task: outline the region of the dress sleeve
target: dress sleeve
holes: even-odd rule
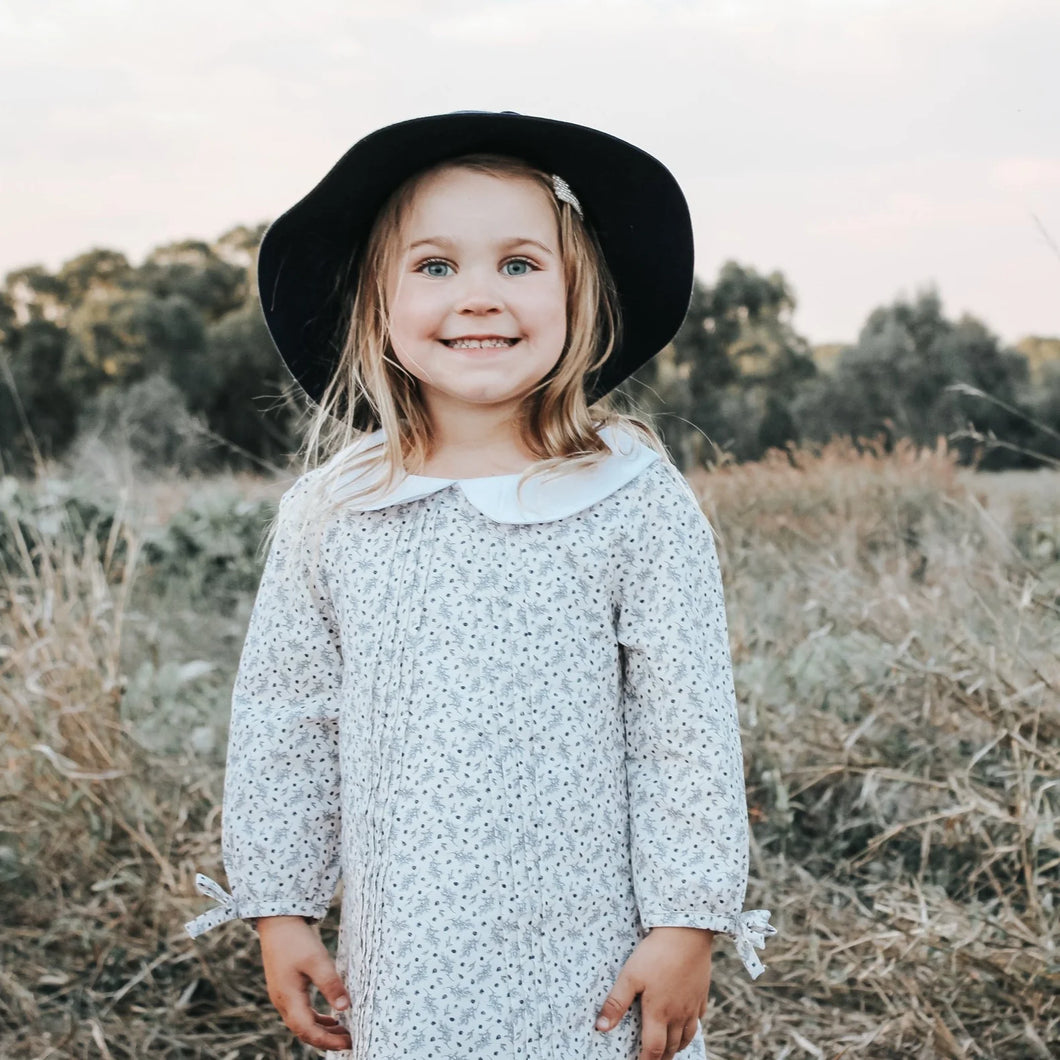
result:
[[[721,574],[711,526],[687,482],[673,463],[661,459],[644,472],[643,509],[634,518],[618,583],[616,630],[620,645],[633,882],[642,926],[697,926],[730,936],[752,980],[764,970],[754,949],[775,932],[768,909],[742,910],[748,881],[749,833],[741,742]]]
[[[221,903],[184,925],[191,938],[227,921],[281,915],[301,915],[311,921],[325,917],[341,874],[338,712],[343,668],[338,623],[322,578],[310,579],[306,544],[301,542],[298,498],[305,494],[304,475],[281,498],[275,531],[254,603],[233,689],[222,810],[222,853],[231,894],[203,874],[196,874],[197,889]]]

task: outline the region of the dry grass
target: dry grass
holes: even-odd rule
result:
[[[0,707],[5,731],[0,788],[0,879],[5,897],[0,939],[0,1055],[7,1060],[56,1057],[299,1057],[311,1055],[277,1021],[261,1020],[263,995],[256,939],[246,931],[198,947],[191,944],[181,926],[202,900],[191,899],[193,871],[216,856],[220,786],[217,769],[203,770],[187,757],[154,754],[137,739],[128,720],[119,663],[126,624],[139,616],[128,610],[139,554],[137,533],[120,518],[101,553],[92,534],[78,540],[64,529],[46,537],[29,537],[8,520],[21,554],[0,582]]]
[[[708,1038],[718,1057],[1048,1057],[1060,1045],[1059,966],[1056,952],[1060,743],[1060,475],[1045,471],[1014,492],[1001,480],[959,472],[944,452],[857,453],[835,442],[818,457],[775,452],[761,465],[725,468],[691,479],[720,535],[756,841],[750,904],[773,907],[778,928],[764,977],[753,985],[725,974]]]
[[[774,453],[759,466],[725,467],[690,479],[719,532],[754,829],[749,906],[769,906],[779,931],[762,954],[769,970],[752,984],[725,942],[718,945],[707,1041],[714,1058],[1049,1057],[1060,1047],[1060,965],[1055,951],[1060,802],[1060,475],[977,477],[958,471],[945,452],[859,453],[835,444],[818,455]],[[267,1001],[254,934],[235,924],[191,942],[181,925],[207,904],[191,887],[197,868],[218,877],[220,758],[175,744],[163,754],[139,738],[136,722],[151,706],[124,675],[141,654],[148,626],[193,630],[203,609],[180,613],[172,593],[139,579],[138,520],[118,519],[102,550],[60,531],[27,541],[0,584],[0,705],[6,732],[0,778],[0,878],[5,900],[0,936],[0,1053],[4,1058],[87,1057],[316,1057],[290,1037]],[[229,682],[239,645],[235,638],[224,648]],[[165,598],[165,615],[150,615],[151,601]],[[336,909],[323,934],[333,948]],[[176,665],[196,662],[197,644]],[[258,497],[276,488],[253,482]]]

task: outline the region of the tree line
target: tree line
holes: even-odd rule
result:
[[[271,343],[258,305],[253,265],[265,225],[235,227],[212,242],[186,240],[157,247],[136,267],[121,252],[97,247],[66,262],[54,273],[38,264],[9,272],[0,291],[0,472],[29,473],[42,457],[62,457],[89,435],[129,443],[145,467],[205,471],[280,463],[294,450],[305,406]],[[672,343],[617,391],[620,405],[649,415],[682,466],[721,459],[756,460],[772,447],[825,442],[836,434],[891,446],[901,437],[932,448],[944,435],[965,461],[984,469],[1034,467],[1060,458],[1060,338],[1029,337],[1010,349],[969,313],[950,321],[933,286],[872,311],[853,345],[813,348],[791,325],[797,299],[786,277],[729,261],[710,286],[697,279],[686,320]]]

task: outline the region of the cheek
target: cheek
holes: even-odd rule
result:
[[[566,300],[564,288],[552,286],[536,292],[533,298],[531,311],[536,319],[541,330],[551,332],[555,331],[566,332]]]
[[[392,333],[412,337],[427,330],[434,330],[437,324],[437,310],[433,305],[431,299],[420,296],[412,298],[402,293],[392,305],[391,310]]]

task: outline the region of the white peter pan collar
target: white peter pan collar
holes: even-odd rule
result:
[[[524,483],[521,500],[516,492],[521,473],[471,478],[445,478],[407,474],[384,496],[373,501],[347,500],[343,506],[361,511],[378,510],[391,505],[414,501],[454,484],[458,485],[469,502],[483,514],[497,522],[516,523],[537,523],[561,519],[591,506],[631,481],[660,456],[655,450],[627,432],[620,432],[609,426],[597,431],[612,452],[594,468],[565,471],[549,479],[535,478]],[[385,435],[380,428],[355,444],[356,451],[378,443]],[[360,484],[360,478],[350,471],[338,479],[335,490],[341,495],[343,486]]]

